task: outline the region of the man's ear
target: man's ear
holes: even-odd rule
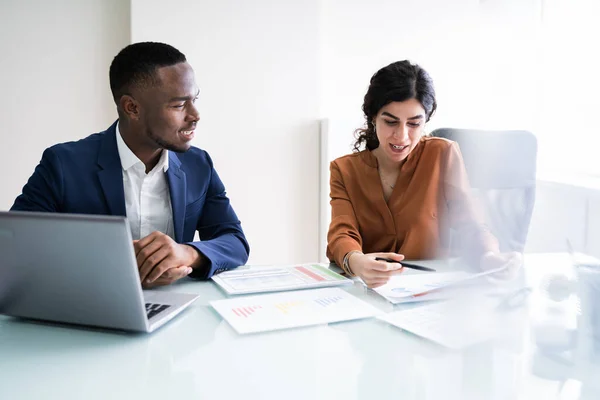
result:
[[[129,119],[134,120],[139,120],[140,116],[140,104],[132,96],[128,95],[124,95],[120,97],[119,103],[120,107],[123,113],[128,116]]]

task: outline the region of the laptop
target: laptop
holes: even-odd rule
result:
[[[152,332],[182,311],[196,299],[199,295],[155,290],[142,290],[129,226],[126,217],[64,214],[31,212],[0,212],[0,314],[24,318],[129,331]]]

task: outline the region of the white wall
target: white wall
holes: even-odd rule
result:
[[[184,52],[195,70],[201,93],[199,102],[201,117],[194,145],[207,150],[214,160],[216,168],[224,182],[233,205],[240,218],[251,247],[250,263],[286,263],[312,261],[318,258],[318,198],[319,160],[318,155],[319,65],[319,4],[318,0],[290,1],[265,0],[245,1],[228,0],[212,1],[174,0],[168,3],[158,0],[132,0],[132,41],[161,41],[171,44]]]
[[[535,133],[539,140],[539,169],[551,173],[566,171],[600,174],[600,167],[596,155],[600,140],[597,127],[597,94],[600,90],[600,58],[594,50],[600,31],[600,1],[594,0],[360,0],[322,0],[322,80],[323,94],[321,116],[329,119],[333,137],[344,134],[351,141],[351,132],[337,133],[335,120],[363,122],[360,107],[371,76],[380,68],[394,61],[408,59],[421,65],[431,74],[437,91],[438,111],[429,124],[430,130],[440,127],[452,127],[494,129],[527,129]],[[339,150],[348,149],[345,143]]]
[[[117,117],[109,90],[108,69],[114,55],[129,42],[129,4],[125,0],[1,0],[0,5],[0,52],[2,59],[0,66],[0,86],[2,90],[0,102],[0,180],[2,187],[0,194],[0,211],[9,208],[38,163],[45,148],[58,142],[75,140],[105,129]]]
[[[533,129],[536,115],[531,112],[536,101],[534,95],[536,54],[530,50],[539,22],[540,0],[489,0],[484,2],[476,0],[371,0],[323,0],[322,68],[323,96],[322,116],[333,120],[356,121],[359,125],[363,123],[361,107],[371,76],[379,69],[395,61],[407,59],[424,67],[432,76],[437,93],[438,109],[429,124],[429,130],[444,126],[468,128],[509,129]],[[347,142],[352,141],[352,132],[346,132]],[[333,132],[334,136],[342,133]]]

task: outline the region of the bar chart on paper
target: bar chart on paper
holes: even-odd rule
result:
[[[352,284],[352,280],[344,277],[332,271],[324,264],[303,264],[299,265],[278,267],[272,266],[249,266],[221,273],[212,277],[215,282],[229,294],[243,294],[313,288],[326,287]]]
[[[464,271],[460,271],[440,273],[427,273],[407,275],[398,275],[391,278],[386,284],[374,289],[378,293],[394,304],[425,300],[442,299],[452,295],[452,292],[445,292],[438,290],[440,289],[467,283],[471,283],[477,279],[506,269],[506,265],[498,268],[478,273],[468,273]]]
[[[262,308],[261,306],[250,306],[248,307],[240,307],[232,308],[232,312],[237,316],[240,317],[248,317],[252,315],[255,311]]]
[[[328,288],[263,295],[212,301],[210,305],[239,333],[251,333],[305,326],[371,317],[381,313],[378,309],[338,288]]]

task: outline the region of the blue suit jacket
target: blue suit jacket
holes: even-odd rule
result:
[[[45,150],[41,161],[10,210],[126,216],[122,171],[116,140],[116,121],[109,129],[75,142],[59,144]],[[207,270],[195,270],[190,276],[208,278],[216,273],[245,264],[248,258],[249,247],[238,219],[226,195],[224,186],[213,166],[211,158],[205,151],[193,147],[185,153],[169,152],[169,167],[166,173],[171,197],[175,238],[176,242],[189,244],[195,247],[212,262]],[[197,229],[201,242],[192,242]]]

